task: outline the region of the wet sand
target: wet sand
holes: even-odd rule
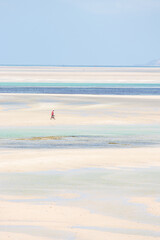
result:
[[[108,237],[112,239],[160,239],[160,230],[159,226],[160,212],[160,206],[158,200],[160,192],[156,181],[160,167],[139,170],[138,165],[136,169],[123,167],[115,169],[111,168],[98,170],[99,169],[81,169],[77,171],[68,171],[66,168],[65,172],[46,171],[20,173],[15,172],[11,174],[6,172],[0,176],[0,186],[1,190],[0,199],[1,212],[0,219],[0,236],[6,240],[9,236],[12,240],[16,237],[23,237],[30,239],[38,239],[42,237],[45,239],[87,239],[99,238],[104,239]]]
[[[156,167],[160,166],[160,162],[159,158],[160,154],[160,147],[154,147],[152,148],[135,148],[125,149],[127,148],[119,149],[68,149],[38,150],[27,150],[23,149],[15,150],[17,149],[9,150],[1,150],[1,155],[0,166],[1,164],[0,172],[25,172],[53,170],[67,170],[85,168],[116,168],[120,167],[141,168]]]

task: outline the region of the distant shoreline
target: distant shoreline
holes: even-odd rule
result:
[[[31,65],[27,64],[22,65],[16,64],[18,65],[10,64],[0,64],[0,67],[64,67],[68,68],[70,67],[75,68],[79,67],[77,68],[84,68],[82,67],[87,68],[160,68],[160,66],[148,65],[43,65],[35,64]]]
[[[0,82],[40,82],[69,83],[160,83],[160,67],[146,67],[148,66],[142,67],[138,66],[138,67],[134,66],[128,67],[122,66],[124,67],[113,66],[109,67],[101,66],[58,66],[33,66],[35,65],[30,66],[26,65],[24,66],[20,65],[14,66],[10,66],[0,65]]]

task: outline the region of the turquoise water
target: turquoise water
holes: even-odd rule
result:
[[[0,128],[0,138],[18,138],[35,137],[56,136],[123,136],[138,136],[147,135],[145,136],[151,135],[160,136],[160,125],[89,125],[91,126],[85,125],[80,125],[76,126],[70,125],[71,126],[66,125],[60,126],[53,126],[47,127],[11,127],[7,128],[7,127]]]
[[[119,148],[128,147],[126,148],[134,147],[151,146],[155,146],[160,145],[160,125],[127,125],[129,126],[121,125],[113,125],[73,126],[67,126],[63,126],[37,127],[24,127],[0,128],[0,148],[24,148],[31,149],[29,148],[42,149],[67,148],[71,149],[72,148]],[[63,136],[59,139],[35,140],[29,140],[24,138],[39,137],[46,137],[49,136]]]
[[[26,82],[0,82],[0,87],[87,87],[104,88],[141,88],[160,88],[160,84],[156,83],[48,83]]]

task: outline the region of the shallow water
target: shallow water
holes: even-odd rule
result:
[[[67,126],[63,125],[63,126],[37,127],[20,127],[0,128],[0,148],[36,148],[34,149],[43,148],[41,149],[50,148],[48,149],[57,148],[118,148],[152,146],[156,146],[160,144],[160,125],[99,125]],[[45,139],[47,140],[41,139],[33,140],[29,138],[36,137],[48,137],[51,136],[60,136],[63,138],[57,139]]]
[[[64,83],[66,82],[62,83],[55,82],[57,83],[37,82],[0,82],[0,87],[38,87],[67,87],[72,88],[70,87],[85,88],[123,88],[160,88],[160,83]]]
[[[119,87],[121,88],[113,87],[0,87],[0,93],[17,93],[44,94],[81,94],[100,95],[160,95],[160,87],[154,88],[156,87],[149,88],[145,87],[136,87],[138,88],[132,87]]]
[[[1,193],[10,194],[13,192],[18,194],[21,189],[27,194],[31,193],[35,196],[39,194],[47,194],[54,190],[64,189],[65,190],[85,190],[89,189],[94,191],[98,190],[102,194],[104,190],[108,192],[120,193],[126,194],[131,196],[135,194],[139,196],[147,196],[149,194],[155,197],[160,197],[160,177],[159,173],[160,169],[159,167],[154,168],[130,168],[108,169],[104,169],[88,168],[76,170],[60,171],[51,171],[20,173],[1,173],[0,178],[0,187]]]
[[[145,136],[151,135],[156,137],[159,138],[160,134],[160,125],[156,124],[147,124],[134,124],[122,125],[124,124],[118,125],[119,124],[115,125],[108,124],[104,125],[67,125],[63,124],[65,125],[53,125],[49,126],[31,127],[1,127],[0,130],[0,138],[18,138],[35,137],[56,136],[127,136],[138,136],[147,135]]]
[[[108,169],[86,169],[63,171],[52,171],[28,173],[6,173],[0,174],[0,190],[1,194],[14,196],[24,196],[24,199],[19,199],[12,197],[13,199],[7,200],[14,202],[29,202],[35,204],[40,204],[42,205],[54,202],[59,205],[72,206],[80,207],[86,209],[87,209],[93,213],[97,213],[114,217],[146,223],[159,224],[160,218],[148,213],[146,208],[129,200],[133,197],[149,197],[154,198],[158,201],[160,201],[160,168],[152,168],[148,169],[146,168],[138,169],[130,168]],[[70,199],[65,197],[65,193],[74,194]],[[25,196],[32,196],[32,199],[25,199]],[[152,231],[151,235],[156,234]],[[120,228],[117,232],[121,232]],[[114,228],[111,232],[116,230]],[[125,233],[128,232],[126,228]],[[136,230],[132,232],[135,234]],[[160,233],[156,233],[158,234],[160,237]]]

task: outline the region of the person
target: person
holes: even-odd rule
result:
[[[54,108],[51,113],[51,119],[54,119],[55,120]]]

